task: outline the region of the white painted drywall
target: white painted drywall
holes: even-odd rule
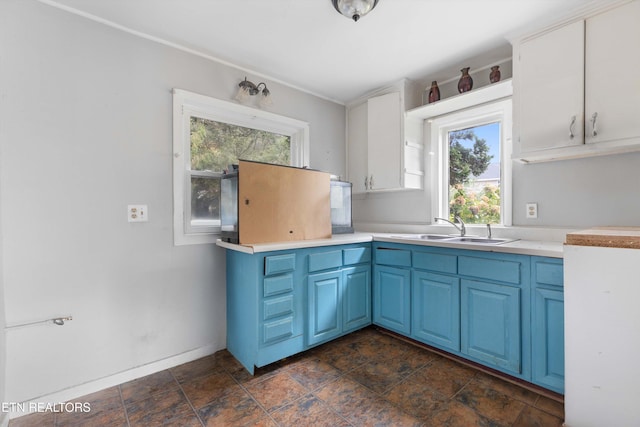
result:
[[[172,234],[172,87],[230,100],[246,72],[102,25],[32,0],[3,0],[0,4],[0,153],[0,208],[3,255],[2,279],[7,326],[72,314],[73,320],[61,327],[50,324],[8,329],[6,340],[6,395],[2,399],[18,403],[198,349],[225,347],[225,251],[212,245],[174,246]],[[311,123],[311,167],[344,176],[344,107],[279,84],[268,83],[275,102],[271,111]],[[127,204],[148,204],[149,222],[127,223]]]
[[[640,419],[640,392],[637,386],[640,381],[640,370],[638,366],[640,312],[637,307],[640,296],[640,281],[636,268],[640,260],[640,249],[630,249],[572,246],[566,246],[564,255],[565,358],[565,422],[568,427],[637,426]]]
[[[6,391],[6,350],[5,327],[6,317],[5,312],[4,284],[2,270],[3,272],[3,248],[2,223],[2,213],[0,208],[0,404],[6,401],[5,397]],[[0,427],[4,427],[8,424],[9,412],[0,410]],[[2,200],[2,187],[0,184],[0,200]],[[0,147],[0,158],[2,158],[1,145]]]

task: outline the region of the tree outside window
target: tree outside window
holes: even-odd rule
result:
[[[193,116],[190,119],[191,191],[191,220],[220,220],[220,177],[222,173],[241,159],[284,165],[290,165],[290,137],[274,133]]]
[[[449,148],[449,217],[452,222],[457,215],[466,223],[501,223],[500,208],[501,204],[500,195],[500,122],[456,130],[448,132]]]

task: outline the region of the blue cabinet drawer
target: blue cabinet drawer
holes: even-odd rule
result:
[[[521,284],[521,262],[502,259],[485,258],[466,256],[458,256],[458,274],[463,275],[515,284]]]
[[[343,265],[350,265],[362,263],[369,263],[371,260],[371,249],[368,247],[361,248],[351,248],[343,250]]]
[[[379,264],[410,267],[411,265],[411,251],[407,250],[381,247],[375,249],[375,263]]]
[[[545,258],[533,258],[533,280],[535,284],[558,286],[563,286],[563,279],[564,275],[563,268],[563,260],[559,259]]]
[[[309,272],[319,271],[324,270],[337,268],[342,265],[342,250],[335,250],[331,251],[311,254],[309,256]]]
[[[279,317],[284,315],[293,313],[293,295],[287,295],[282,297],[270,299],[263,302],[263,320],[267,320],[272,318]]]
[[[295,252],[290,254],[285,254],[281,255],[269,256],[265,257],[265,269],[264,273],[266,276],[281,273],[293,271],[295,270]]]
[[[413,266],[416,268],[452,274],[457,274],[457,256],[451,255],[413,251]]]
[[[293,291],[294,283],[293,276],[290,274],[280,276],[264,278],[264,283],[263,296],[266,297]]]
[[[293,336],[294,330],[294,326],[293,317],[287,317],[287,318],[280,320],[269,322],[264,323],[263,328],[263,344],[267,344],[271,342],[275,342]]]

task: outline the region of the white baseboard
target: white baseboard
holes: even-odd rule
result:
[[[24,402],[24,412],[20,411],[12,411],[8,413],[0,413],[0,427],[7,427],[9,420],[34,412],[29,408],[37,407],[37,404],[58,403],[65,402],[139,378],[176,366],[210,355],[224,348],[219,348],[219,345],[213,344],[208,345],[157,361],[85,383],[65,389]]]

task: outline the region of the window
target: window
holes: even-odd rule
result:
[[[307,123],[241,105],[175,89],[174,94],[174,133],[173,138],[174,156],[174,241],[176,245],[214,242],[220,229],[220,179],[224,170],[241,159],[296,166],[308,165],[308,140],[309,132]]]
[[[496,224],[511,225],[511,99],[462,110],[431,120],[431,135],[433,159],[432,167],[433,195],[432,200],[433,216],[447,218],[453,221],[457,215],[467,224]]]

